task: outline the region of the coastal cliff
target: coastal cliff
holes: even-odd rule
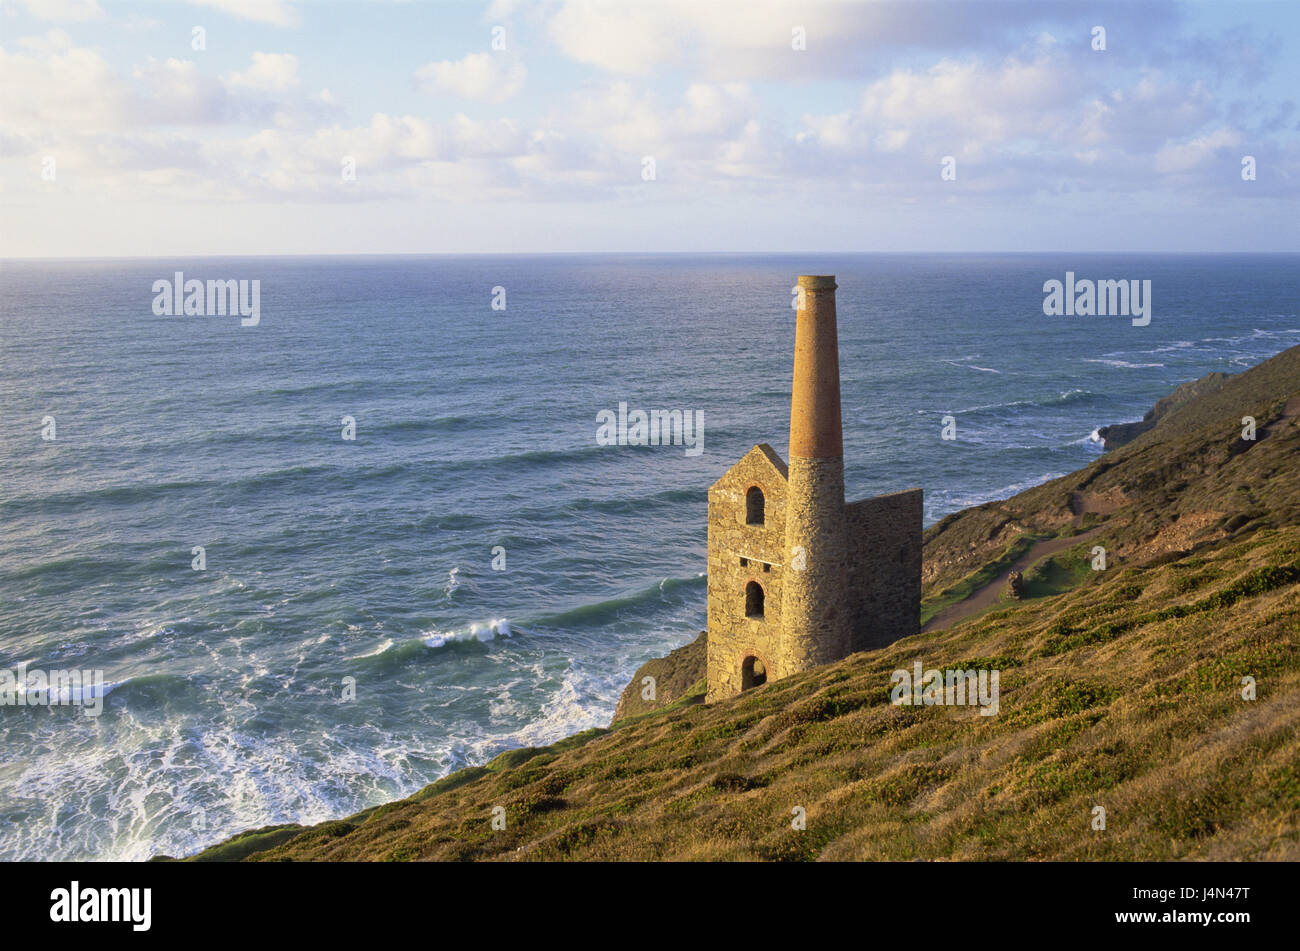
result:
[[[1300,356],[1295,347],[1250,370],[1214,381],[1159,413],[1153,425],[1083,469],[1016,495],[950,515],[924,533],[923,633],[708,705],[689,702],[702,638],[637,672],[609,729],[587,731],[547,747],[509,751],[486,765],[453,773],[406,799],[311,828],[280,827],[249,833],[195,856],[199,860],[636,859],[1017,859],[1021,860],[1300,859]],[[894,675],[916,665],[998,671],[1001,695],[995,716],[971,706],[892,704]],[[641,677],[656,676],[658,710],[639,706]],[[1258,421],[1254,440],[1243,438],[1242,416]],[[1018,572],[1014,593],[998,580]]]
[[[693,702],[704,702],[704,681],[707,662],[707,631],[701,631],[698,637],[690,643],[674,650],[664,657],[650,659],[638,669],[623,692],[617,705],[611,725],[621,720],[645,714],[674,705]],[[653,678],[653,692],[649,688],[645,678]]]
[[[1214,371],[1196,380],[1182,384],[1167,396],[1158,400],[1151,410],[1146,413],[1141,421],[1115,424],[1101,427],[1096,431],[1105,449],[1110,450],[1129,442],[1153,428],[1163,419],[1184,405],[1221,387],[1232,375]]]
[[[1057,486],[1056,494],[1064,498],[1063,484],[1080,475],[1076,488],[1068,490],[1069,506],[1055,506],[1034,489],[1006,501],[990,503],[952,514],[926,532],[924,556],[925,603],[922,616],[926,630],[945,625],[1004,600],[1019,600],[1007,595],[1007,585],[1024,586],[1026,570],[1031,592],[1041,592],[1053,583],[1047,576],[1060,571],[1054,556],[1097,534],[1104,517],[1115,514],[1129,502],[1122,482],[1128,476],[1156,463],[1154,459],[1141,457],[1103,479],[1107,465],[1096,465],[1046,485]],[[1263,367],[1225,401],[1208,405],[1204,400],[1235,377],[1218,371],[1180,385],[1157,401],[1141,422],[1116,424],[1098,429],[1109,451],[1131,442],[1165,422],[1178,418],[1170,431],[1173,457],[1187,448],[1177,440],[1178,433],[1216,419],[1236,400],[1249,408],[1268,404],[1270,394],[1287,393],[1288,385],[1300,389],[1300,349],[1294,348]],[[612,722],[668,706],[705,673],[702,645],[698,659],[693,651],[706,640],[704,632],[698,641],[663,658],[654,658],[637,671],[622,696]],[[1167,545],[1171,535],[1141,539],[1126,530],[1123,554],[1141,556]],[[639,685],[645,676],[665,676],[676,689],[662,694],[657,701],[642,700]],[[1210,511],[1203,506],[1184,522],[1185,530]],[[1127,520],[1117,517],[1111,533]],[[1292,508],[1286,517],[1300,517]],[[1153,489],[1156,483],[1148,478],[1146,486]],[[1233,513],[1230,522],[1243,513]]]

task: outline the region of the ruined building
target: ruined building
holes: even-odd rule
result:
[[[880,647],[918,631],[922,543],[922,491],[917,489],[845,504],[834,276],[800,276],[788,464],[767,444],[756,445],[711,487],[708,494],[707,701],[712,702],[775,679],[840,659],[856,651]]]

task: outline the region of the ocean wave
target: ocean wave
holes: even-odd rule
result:
[[[394,646],[394,641],[390,638],[385,638],[379,645],[366,652],[348,657],[346,660],[350,662],[365,660],[382,655],[389,651]]]
[[[363,392],[379,385],[374,379],[358,379],[357,380],[325,381],[295,387],[280,385],[260,388],[255,391],[259,397],[274,397],[295,396],[318,393],[324,391],[339,393],[350,392]]]
[[[944,409],[940,415],[950,412],[958,416],[985,413],[993,414],[1000,411],[1042,408],[1053,408],[1078,405],[1094,402],[1098,395],[1087,389],[1072,388],[1060,392],[1054,396],[1046,396],[1034,399],[1021,399],[1004,402],[977,405],[950,411]],[[931,410],[917,410],[918,414],[935,415],[937,411]]]
[[[422,641],[426,647],[437,649],[452,643],[489,642],[498,637],[510,637],[513,632],[510,622],[503,618],[481,623],[474,623],[463,629],[444,632],[431,632],[424,635]]]
[[[676,598],[697,593],[698,589],[705,587],[703,574],[687,578],[666,578],[656,584],[623,596],[583,605],[560,612],[540,615],[529,619],[530,624],[564,628],[597,624],[617,617],[630,610],[634,611],[646,605],[670,597]]]
[[[340,436],[341,413],[321,418],[317,423],[304,426],[297,422],[252,431],[240,430],[211,430],[189,433],[177,443],[178,447],[187,449],[200,448],[211,451],[228,446],[248,447],[257,444],[276,446],[294,442],[307,446],[318,445],[323,433],[333,440]],[[495,421],[491,416],[471,415],[452,415],[437,417],[412,417],[393,419],[383,412],[357,416],[357,443],[382,442],[386,436],[403,437],[410,435],[456,433],[488,428]]]
[[[32,702],[28,698],[35,696],[35,703],[41,705],[47,704],[56,705],[82,704],[97,699],[102,699],[129,681],[120,681],[85,685],[79,687],[67,686],[52,687],[48,685],[41,687],[34,686],[29,683],[19,683],[14,687],[16,696],[22,698],[19,702],[25,704]]]
[[[162,672],[130,676],[120,680],[106,680],[101,684],[93,684],[76,687],[46,688],[43,693],[48,696],[57,696],[60,703],[67,704],[85,703],[115,694],[118,704],[126,703],[133,697],[148,696],[151,702],[157,699],[159,693],[174,693],[191,685],[190,679],[182,675]],[[17,693],[25,696],[42,692],[39,688],[33,688],[28,684],[18,683],[15,688]]]
[[[415,527],[423,534],[433,531],[442,532],[487,531],[493,523],[491,519],[480,513],[454,512],[427,515],[415,522]]]
[[[999,374],[1002,372],[996,369],[978,366],[970,363],[947,360],[942,361],[953,366],[971,369],[977,371]]]
[[[378,674],[388,676],[410,669],[412,664],[417,664],[431,651],[452,650],[490,642],[500,638],[512,638],[518,634],[527,635],[533,633],[503,617],[456,627],[427,628],[412,638],[401,639],[385,638],[378,644],[363,652],[346,658],[347,663],[354,668],[367,669],[372,677]]]
[[[1094,401],[1098,397],[1093,391],[1077,388],[1061,391],[1055,398],[1049,398],[1039,401],[1039,405],[1048,406],[1057,406],[1076,405]]]
[[[571,668],[565,675],[558,689],[526,726],[512,733],[509,738],[511,746],[520,747],[545,745],[587,729],[606,726],[609,719],[608,705],[597,700],[590,678],[581,672]]]
[[[61,512],[105,505],[131,505],[158,501],[174,493],[191,491],[212,484],[202,480],[180,480],[155,483],[139,483],[93,487],[75,491],[56,491],[41,495],[17,496],[0,502],[0,513],[15,515],[29,513]]]
[[[1135,369],[1144,368],[1163,368],[1166,364],[1157,362],[1151,363],[1135,363],[1123,360],[1099,358],[1084,358],[1084,362],[1101,364],[1117,368],[1131,368]]]
[[[401,419],[388,422],[378,422],[364,423],[359,417],[358,422],[358,433],[364,432],[367,436],[383,435],[389,433],[449,432],[458,432],[484,428],[496,421],[491,417],[479,415],[450,415],[441,417]]]
[[[682,503],[707,503],[707,488],[672,489],[645,495],[630,497],[596,499],[580,498],[569,502],[558,509],[548,509],[551,518],[566,519],[574,514],[591,512],[616,515],[645,513],[652,506]]]
[[[1198,341],[1180,340],[1164,346],[1154,348],[1149,350],[1121,351],[1104,355],[1108,357],[1115,357],[1122,353],[1153,354],[1163,353],[1186,354],[1201,352],[1206,352],[1211,348],[1206,348],[1200,345],[1205,341]]]
[[[534,449],[504,453],[488,457],[449,459],[443,453],[434,459],[415,459],[378,466],[331,463],[305,464],[261,470],[228,480],[172,480],[154,483],[144,482],[20,496],[0,501],[0,514],[11,516],[71,511],[102,506],[130,506],[168,500],[177,495],[193,496],[203,492],[216,492],[237,498],[260,493],[269,488],[283,491],[295,486],[304,491],[310,490],[301,483],[317,480],[332,490],[364,484],[371,486],[388,479],[415,477],[422,485],[447,474],[472,479],[482,472],[497,473],[503,468],[524,465],[540,467],[569,464],[581,464],[611,447],[595,446],[594,437],[592,445],[568,449]],[[622,447],[631,451],[656,451],[656,447]]]
[[[696,594],[706,581],[704,573],[688,578],[664,578],[660,582],[627,595],[581,605],[564,611],[533,616],[525,619],[527,626],[502,618],[468,624],[462,627],[424,631],[418,643],[436,649],[455,644],[485,643],[500,637],[511,637],[516,634],[535,635],[534,628],[547,627],[563,630],[596,626],[624,614],[637,614],[645,605],[670,599],[675,603],[683,598]],[[390,654],[408,649],[407,645],[389,646],[361,656],[365,658]]]
[[[1260,328],[1255,328],[1248,334],[1244,334],[1228,337],[1218,337],[1202,338],[1204,343],[1218,343],[1241,344],[1251,341],[1268,340],[1275,340],[1282,337],[1300,335],[1300,328],[1283,328],[1271,330]],[[1276,348],[1271,346],[1270,351]]]
[[[955,511],[980,505],[990,502],[1003,500],[1061,477],[1067,473],[1056,471],[1046,473],[1034,478],[1014,482],[1000,488],[981,491],[940,491],[927,494],[926,507],[927,513],[934,512],[933,521]]]

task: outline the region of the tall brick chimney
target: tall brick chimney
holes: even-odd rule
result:
[[[783,632],[779,675],[786,675],[840,659],[850,652],[851,634],[846,581],[847,540],[845,528],[842,432],[834,276],[800,276],[795,348],[787,487],[785,565],[782,605]]]

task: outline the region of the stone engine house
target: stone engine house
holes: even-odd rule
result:
[[[710,488],[708,498],[707,628],[707,702],[711,702],[863,650],[879,648],[918,631],[922,548],[922,490],[916,489],[845,504],[834,276],[800,276],[788,464],[767,444],[756,445]]]

